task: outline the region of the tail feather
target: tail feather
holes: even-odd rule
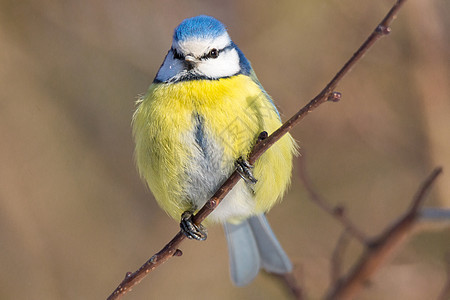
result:
[[[228,247],[230,264],[230,271],[232,282],[238,286],[243,286],[248,284],[255,278],[259,271],[260,267],[260,258],[257,244],[253,235],[252,230],[247,220],[245,220],[239,224],[224,223],[224,227],[228,243]]]
[[[261,214],[248,219],[251,228],[257,242],[263,268],[268,272],[279,274],[288,273],[292,271],[293,267],[290,260],[278,241],[269,224],[264,214]]]
[[[233,283],[238,286],[242,286],[250,283],[257,275],[261,267],[270,272],[280,274],[292,271],[292,264],[278,241],[263,213],[245,220],[238,224],[225,223],[224,226],[227,239],[230,259],[230,272]]]

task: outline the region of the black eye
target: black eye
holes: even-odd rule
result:
[[[173,49],[172,50],[174,59],[184,59],[183,55],[177,52],[177,50]]]
[[[219,51],[217,49],[213,48],[214,49],[211,49],[208,56],[212,58],[217,58],[219,55]]]

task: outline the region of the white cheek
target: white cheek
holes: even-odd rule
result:
[[[163,82],[168,80],[174,77],[178,74],[183,71],[184,67],[182,62],[179,60],[173,58],[173,54],[170,52],[166,57],[163,64],[157,74],[156,79]]]
[[[226,77],[234,75],[240,71],[239,56],[236,50],[234,49],[220,54],[218,58],[214,59],[209,59],[201,62],[197,67],[199,73],[207,77],[213,78],[217,78]]]

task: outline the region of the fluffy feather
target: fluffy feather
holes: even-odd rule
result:
[[[139,100],[133,118],[133,133],[136,145],[135,156],[139,172],[150,188],[160,206],[173,218],[179,220],[182,212],[199,209],[235,170],[235,162],[239,157],[246,158],[260,133],[265,130],[270,134],[281,125],[280,117],[271,99],[262,86],[241,50],[232,42],[223,24],[211,17],[200,16],[183,21],[175,30],[172,46],[146,95]],[[257,184],[250,186],[241,180],[205,221],[224,223],[229,244],[231,274],[234,282],[239,285],[248,284],[257,274],[261,266],[271,272],[289,272],[292,265],[278,242],[263,214],[281,199],[289,184],[292,167],[292,157],[296,152],[296,145],[291,136],[286,134],[256,161],[253,171]]]
[[[141,176],[145,179],[161,207],[177,220],[183,211],[202,206],[231,173],[234,169],[234,162],[237,158],[247,156],[260,132],[265,130],[270,134],[281,125],[276,109],[254,81],[249,76],[240,75],[217,80],[203,80],[185,81],[173,84],[153,84],[146,95],[140,100],[133,118],[133,129],[136,145],[135,157]],[[232,193],[225,198],[223,202],[234,203],[234,207],[253,206],[252,212],[238,210],[234,214],[220,208],[212,213],[208,219],[223,222],[232,217],[240,219],[269,210],[282,196],[289,182],[292,166],[292,156],[295,149],[295,144],[290,136],[286,135],[272,147],[255,163],[254,174],[258,181],[253,188],[254,194],[245,185],[242,190],[251,192],[239,193]],[[199,143],[198,118],[202,119],[201,132],[204,147]]]

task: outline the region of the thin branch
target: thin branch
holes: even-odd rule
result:
[[[341,275],[342,261],[344,259],[342,259],[345,249],[349,242],[348,233],[347,229],[346,231],[345,229],[339,238],[336,244],[336,246],[332,254],[331,260],[330,281],[333,286],[336,282],[337,282]]]
[[[321,104],[327,101],[338,101],[341,96],[339,92],[333,92],[339,82],[363,56],[379,38],[390,33],[390,25],[401,7],[407,0],[398,0],[391,9],[367,39],[339,71],[320,93],[305,106],[265,140],[254,148],[248,162],[253,163],[262,155],[268,147],[277,141],[293,127],[299,123],[307,114],[316,108]]]
[[[107,298],[108,300],[121,298],[124,294],[131,290],[133,286],[139,284],[142,279],[150,272],[160,265],[165,262],[173,256],[181,256],[182,254],[181,250],[177,249],[177,247],[186,237],[182,232],[178,232],[172,240],[160,251],[154,255],[135,272],[133,273],[127,272],[124,279],[109,297]]]
[[[327,101],[338,101],[341,94],[333,91],[341,79],[349,72],[351,68],[368,50],[379,38],[389,33],[390,31],[389,27],[400,7],[406,0],[398,0],[385,17],[363,44],[353,55],[334,77],[320,93],[278,129],[267,138],[256,144],[249,156],[248,161],[252,164],[271,146],[289,131],[292,127],[296,125],[307,115],[321,104]],[[177,252],[177,248],[184,239],[184,236],[180,231],[161,251],[156,254],[134,273],[127,273],[125,278],[108,298],[110,300],[120,298],[135,285],[139,283],[148,273],[152,271],[158,266],[172,257]],[[193,218],[193,222],[198,225],[215,209],[232,188],[241,179],[236,170],[215,194],[200,210]]]
[[[342,206],[337,206],[335,207],[331,205],[319,195],[312,186],[308,177],[305,170],[305,162],[304,157],[300,158],[299,169],[300,178],[313,203],[314,203],[341,223],[344,227],[347,232],[354,237],[364,245],[367,244],[367,238],[365,234],[346,216],[345,212],[345,208]]]
[[[291,273],[277,274],[272,274],[283,280],[283,281],[287,287],[291,292],[295,299],[300,300],[304,299],[304,293],[296,278],[295,277],[293,272],[289,272]]]
[[[361,289],[363,285],[371,276],[386,260],[397,246],[398,247],[413,227],[413,226],[420,217],[420,209],[426,197],[425,196],[438,176],[442,172],[442,168],[438,167],[431,174],[422,184],[405,215],[388,228],[380,235],[371,242],[369,246],[362,255],[357,263],[347,276],[339,280],[327,295],[326,299],[352,299],[355,294]]]

